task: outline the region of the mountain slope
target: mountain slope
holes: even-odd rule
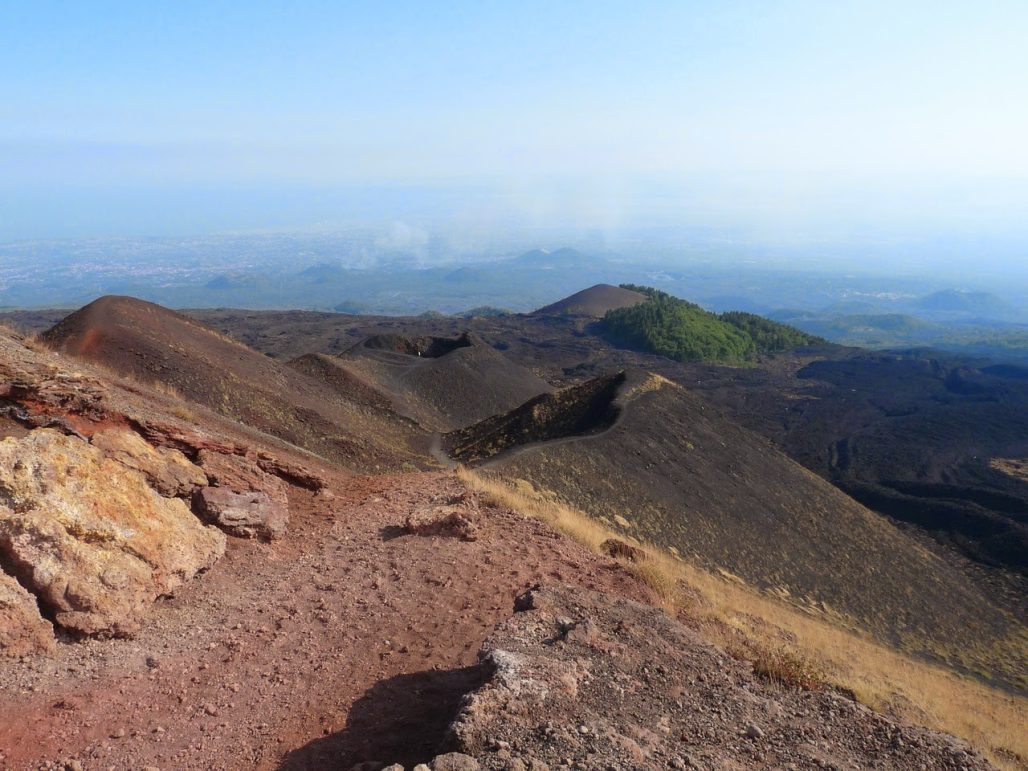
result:
[[[646,302],[647,298],[644,294],[628,289],[607,284],[597,284],[537,310],[531,314],[536,316],[559,315],[579,315],[601,318],[609,311],[633,306]]]
[[[913,303],[917,309],[928,312],[972,314],[985,317],[1001,317],[1009,313],[1011,309],[1004,301],[995,295],[987,292],[949,289],[936,292],[918,299]]]
[[[656,609],[594,593],[557,586],[537,588],[519,598],[514,616],[499,626],[482,647],[481,657],[492,671],[486,683],[468,696],[452,728],[457,748],[481,760],[484,769],[511,768],[494,760],[499,740],[523,753],[527,748],[549,768],[560,767],[570,758],[583,758],[576,766],[593,769],[868,768],[945,768],[988,769],[992,766],[968,747],[943,736],[898,725],[834,693],[813,693],[780,688],[757,676],[751,668],[703,642],[696,633]],[[560,725],[572,713],[579,728]],[[708,677],[710,670],[725,674],[719,678]]]
[[[645,302],[607,311],[598,329],[620,343],[682,362],[705,361],[722,361],[732,363],[742,363],[753,358],[758,353],[772,353],[800,347],[824,344],[825,340],[811,336],[799,330],[753,314],[736,311],[716,315],[696,304],[648,287],[623,284],[623,289],[632,290],[645,296]]]
[[[409,416],[431,430],[451,430],[508,410],[539,394],[552,390],[549,385],[526,369],[514,363],[476,337],[465,333],[454,338],[428,336],[416,337],[393,334],[373,335],[334,359],[338,366],[345,369],[356,379],[371,386],[386,398],[399,413]]]
[[[766,440],[725,418],[719,411],[665,379],[630,371],[536,398],[516,410],[446,436],[450,452],[458,461],[483,463],[486,470],[511,479],[522,479],[614,524],[628,536],[674,549],[710,568],[723,570],[805,605],[853,621],[889,641],[929,655],[938,643],[952,655],[974,656],[968,647],[984,636],[999,641],[1017,628],[962,576],[878,516],[779,452]]]
[[[953,740],[871,716],[835,694],[798,691],[769,679],[763,650],[815,657],[828,648],[837,654],[829,679],[900,719],[955,731],[1012,768],[1028,755],[1022,731],[1025,701],[895,654],[809,614],[796,612],[731,580],[716,578],[650,550],[650,564],[617,560],[584,539],[577,545],[532,513],[472,486],[469,473],[356,476],[297,447],[179,396],[147,375],[132,378],[0,332],[0,564],[0,618],[22,628],[14,639],[0,632],[0,698],[0,766],[7,768],[331,768],[430,761],[459,728],[466,741],[489,741],[481,750],[465,747],[487,769],[558,760],[644,768],[763,761],[986,767],[974,753]],[[573,401],[543,396],[535,415],[520,413],[524,441],[547,439],[546,445],[598,442],[630,421],[635,404],[666,385],[631,373],[587,384]],[[97,617],[103,599],[130,600],[133,639],[53,640],[48,612],[58,624],[72,623],[62,604]],[[240,536],[238,518],[207,523],[218,493],[236,500],[288,506],[288,528],[267,540]],[[155,504],[181,520],[227,530],[224,555],[198,574],[182,562],[186,541],[174,527],[156,539]],[[320,394],[397,422],[373,384],[344,376],[326,379]],[[672,596],[648,571],[657,561],[681,567]],[[441,342],[412,340],[421,353],[466,350],[452,334]],[[185,341],[193,355],[242,355],[237,346],[214,350],[202,339]],[[524,590],[553,581],[568,585],[535,594],[528,609]],[[143,343],[126,332],[124,356],[135,358]],[[555,697],[540,705],[532,701],[540,684]],[[315,375],[329,357],[315,356],[304,363]],[[135,331],[143,338],[156,333],[142,316]],[[239,365],[227,357],[210,361],[228,371]],[[246,383],[259,398],[264,383]],[[476,706],[451,723],[459,707]],[[185,333],[167,323],[156,331]],[[628,597],[663,610],[623,602]]]
[[[428,439],[406,422],[397,421],[394,415],[370,405],[342,397],[338,390],[269,358],[182,315],[156,305],[129,297],[103,297],[65,318],[41,337],[54,349],[103,365],[118,373],[172,388],[191,400],[352,468],[397,467],[403,462],[423,459]]]

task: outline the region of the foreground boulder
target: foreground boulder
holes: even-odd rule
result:
[[[430,505],[415,509],[405,519],[403,527],[405,532],[411,535],[453,537],[466,541],[474,541],[479,539],[479,528],[467,507],[448,505],[444,506]]]
[[[274,501],[268,493],[260,491],[247,491],[239,492],[223,487],[207,487],[198,491],[195,504],[198,515],[208,522],[237,537],[273,540],[284,535],[288,522],[288,510]]]
[[[0,656],[18,656],[51,650],[55,644],[52,625],[40,616],[35,599],[11,577],[0,571]],[[3,511],[0,507],[0,517]]]
[[[579,589],[558,587],[530,592],[518,599],[518,611],[488,638],[480,655],[492,674],[486,684],[469,695],[451,728],[454,748],[474,757],[486,769],[536,769],[563,766],[594,769],[782,768],[987,769],[993,767],[966,744],[948,735],[896,723],[835,693],[782,689],[755,676],[750,665],[733,659],[657,609]]]
[[[203,471],[191,462],[178,450],[167,448],[155,448],[135,432],[122,429],[112,429],[95,433],[91,438],[91,443],[102,450],[106,456],[142,473],[157,492],[166,497],[188,497],[195,489],[207,485],[208,481]]]
[[[27,587],[61,627],[83,634],[125,636],[137,632],[142,615],[155,598],[167,593],[210,566],[224,553],[225,536],[214,528],[204,527],[181,499],[162,497],[149,483],[144,473],[105,455],[101,449],[79,438],[41,428],[20,439],[10,438],[0,441],[0,499],[11,508],[0,509],[0,562]]]
[[[212,486],[199,489],[196,494],[195,507],[199,516],[235,536],[268,540],[279,538],[286,532],[289,518],[289,505],[286,485],[281,479],[265,471],[250,459],[242,456],[200,450],[197,462]]]

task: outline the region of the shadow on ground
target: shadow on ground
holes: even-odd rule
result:
[[[485,669],[478,665],[453,670],[420,672],[395,676],[376,683],[352,706],[345,728],[334,734],[315,740],[289,753],[280,766],[281,771],[298,771],[312,769],[349,769],[359,762],[376,761],[386,764],[399,763],[409,768],[420,762],[426,762],[439,753],[449,725],[458,711],[462,697],[482,684],[485,678]]]

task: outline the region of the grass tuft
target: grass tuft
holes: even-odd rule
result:
[[[859,701],[883,713],[964,738],[1002,769],[1022,769],[1028,766],[1028,734],[1021,729],[1028,724],[1028,700],[988,686],[932,664],[916,660],[853,629],[842,627],[838,618],[794,605],[750,587],[736,577],[725,578],[661,549],[641,543],[645,560],[622,562],[653,590],[660,604],[671,613],[701,628],[706,637],[738,658],[752,662],[756,674],[783,687],[817,689],[833,687],[853,695]],[[541,520],[600,555],[607,539],[624,537],[585,513],[562,502],[550,491],[538,490],[525,480],[506,481],[458,466],[456,475],[486,501]]]
[[[47,352],[51,350],[50,346],[46,342],[37,332],[24,336],[23,345],[33,351],[39,353]]]
[[[817,691],[823,690],[827,684],[827,678],[821,666],[814,660],[793,649],[783,645],[778,647],[762,647],[754,652],[752,661],[755,674],[781,687]]]

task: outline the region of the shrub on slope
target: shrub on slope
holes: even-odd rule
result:
[[[646,293],[650,297],[646,302],[630,307],[615,309],[605,314],[602,324],[608,334],[628,345],[680,361],[720,361],[741,363],[757,352],[752,340],[747,334],[694,304],[653,289],[623,284],[626,289]]]
[[[719,319],[734,326],[749,335],[759,352],[764,353],[780,352],[803,346],[825,344],[827,340],[804,332],[794,327],[769,320],[761,316],[741,311],[731,311],[720,314]]]
[[[824,341],[795,329],[752,314],[735,312],[718,315],[709,312],[697,305],[651,288],[626,284],[622,288],[645,294],[649,300],[638,305],[612,310],[605,314],[602,325],[607,334],[627,345],[680,361],[710,361],[741,363],[751,359],[757,353],[768,353]]]

